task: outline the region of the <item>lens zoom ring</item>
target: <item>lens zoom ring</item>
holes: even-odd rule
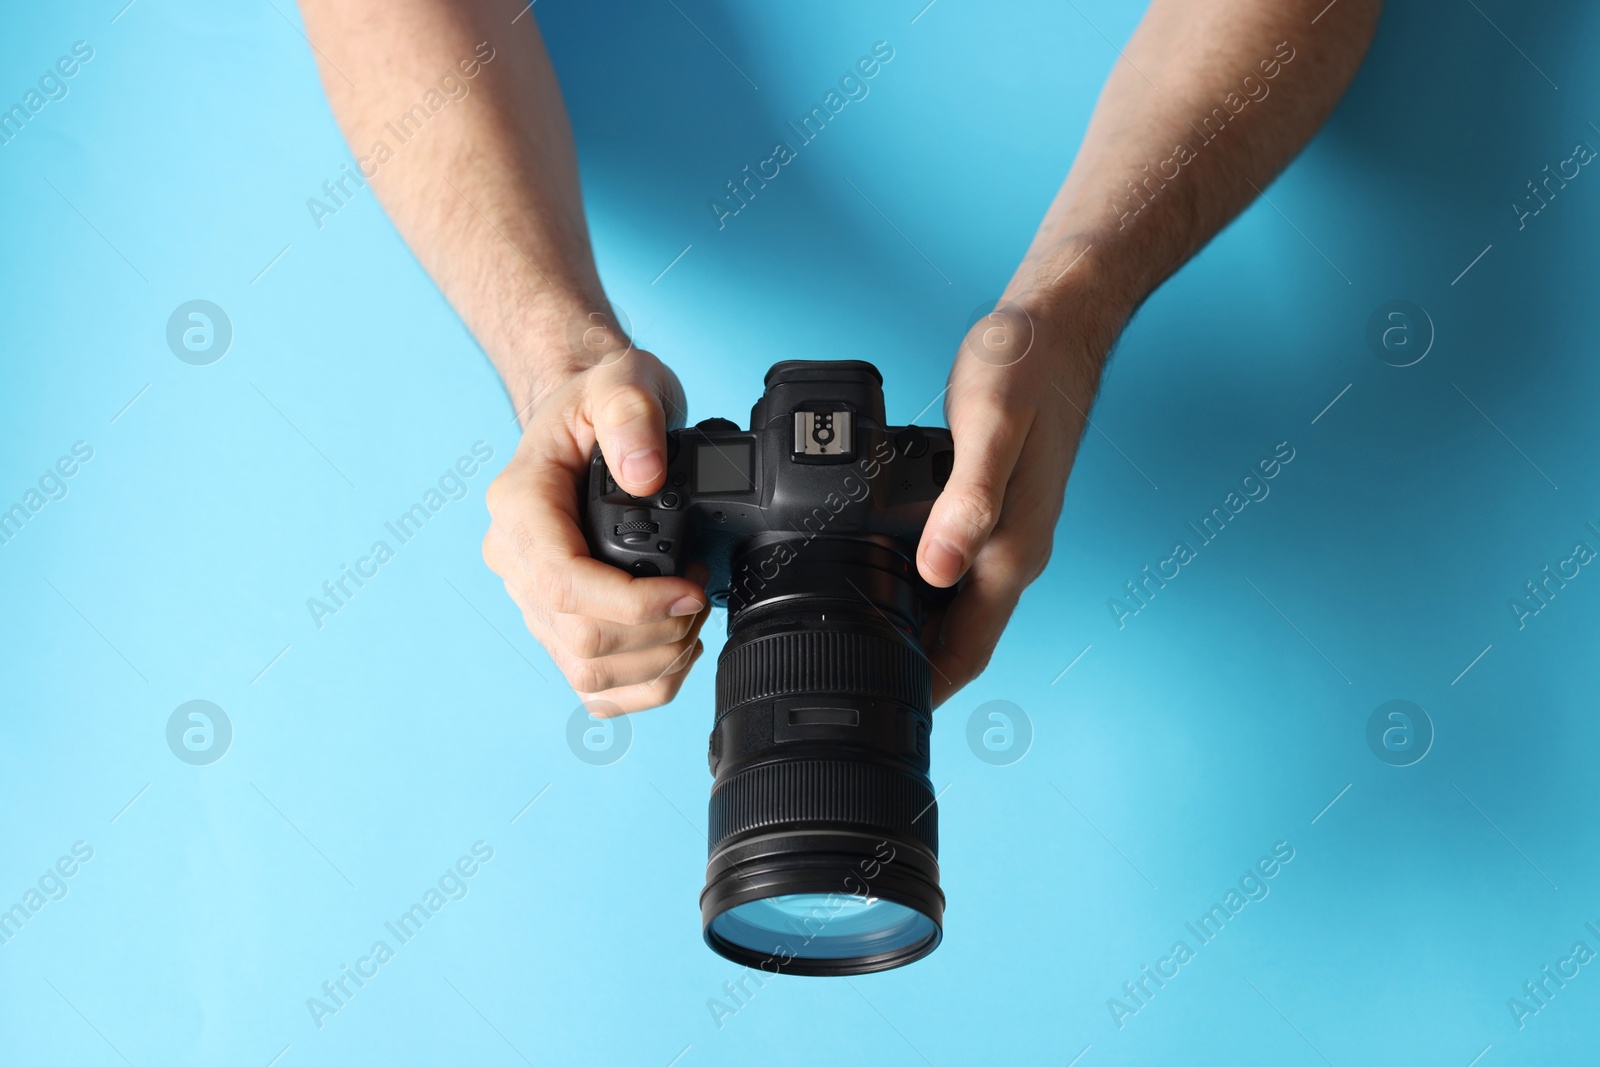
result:
[[[920,840],[937,856],[937,809],[930,784],[916,776],[875,764],[824,760],[799,760],[760,765],[733,775],[711,796],[709,812],[709,841],[713,853],[730,837],[752,830],[813,823],[856,824],[866,832]]]
[[[925,659],[907,643],[878,635],[835,631],[792,631],[759,638],[743,643],[730,643],[719,662],[717,674],[717,718],[749,701],[788,694],[851,693],[890,699],[920,710],[931,709],[931,668]]]

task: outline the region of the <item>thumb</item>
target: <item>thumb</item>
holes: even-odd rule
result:
[[[613,478],[623,490],[636,497],[655,492],[662,486],[666,470],[666,420],[662,399],[670,372],[649,354],[635,351],[614,362],[596,369],[597,378],[589,393],[590,415],[597,441]]]
[[[965,574],[997,525],[1007,487],[1029,427],[997,404],[987,404],[979,410],[964,413],[965,418],[953,419],[955,457],[951,477],[934,503],[918,549],[918,569],[925,580],[937,587],[950,587]]]

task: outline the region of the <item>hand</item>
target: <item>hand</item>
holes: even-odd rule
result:
[[[934,669],[935,706],[945,701],[984,670],[1024,589],[1044,571],[1051,554],[1055,524],[1062,509],[1066,483],[1110,342],[1103,327],[1052,327],[1047,311],[1004,304],[969,330],[952,368],[945,410],[956,447],[952,475],[934,505],[918,548],[917,565],[925,581],[944,588],[965,577],[964,583],[942,617],[933,620],[923,638]]]
[[[697,634],[709,614],[703,575],[638,578],[589,557],[580,514],[580,488],[587,484],[592,447],[597,441],[615,480],[627,492],[640,496],[659,490],[666,474],[666,409],[681,418],[685,408],[681,386],[673,372],[651,354],[632,348],[577,372],[535,405],[514,458],[489,487],[487,499],[492,521],[482,549],[487,565],[503,578],[531,633],[539,640],[594,715],[644,710],[672,700],[703,648]]]

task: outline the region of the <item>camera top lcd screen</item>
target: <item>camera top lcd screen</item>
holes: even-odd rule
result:
[[[751,442],[744,440],[700,444],[696,446],[694,480],[696,492],[703,493],[749,492],[755,488],[752,471],[753,448]]]

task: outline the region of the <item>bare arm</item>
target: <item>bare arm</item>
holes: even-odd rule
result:
[[[679,380],[651,354],[635,348],[612,318],[592,258],[566,109],[534,18],[520,3],[497,0],[302,0],[302,9],[331,103],[355,155],[395,224],[496,364],[526,430],[515,456],[488,491],[491,522],[483,555],[568,680],[597,714],[636,710],[670,700],[702,648],[697,635],[708,613],[701,576],[637,578],[588,558],[576,493],[597,442],[620,485],[639,496],[659,489],[665,474],[665,428],[685,411]]]
[[[572,139],[560,89],[532,15],[513,20],[523,5],[485,0],[304,0],[300,4],[330,102],[350,145],[392,220],[495,363],[519,411],[584,365],[568,348],[569,321],[606,306],[590,248]],[[430,113],[425,95],[432,89],[444,104]],[[409,109],[420,103],[426,116],[419,122]],[[447,77],[462,89],[440,89]]]
[[[918,568],[931,583],[948,586],[965,573],[967,581],[936,633],[927,635],[934,652],[936,695],[941,701],[982,671],[1022,591],[1046,566],[1068,475],[1110,348],[1137,306],[1258,194],[1314,134],[1342,95],[1368,47],[1382,4],[1377,0],[1213,0],[1154,0],[1102,92],[1076,160],[992,318],[975,326],[955,360],[945,407],[958,452],[952,479],[937,503],[919,549]]]
[[[1155,0],[1106,83],[1075,162],[1012,283],[1011,296],[1049,293],[1051,286],[1040,281],[1053,264],[1058,271],[1091,244],[1097,246],[1096,272],[1122,305],[1136,305],[1245,207],[1315,134],[1344,93],[1371,41],[1382,0],[1338,0],[1313,26],[1310,22],[1327,0]]]

